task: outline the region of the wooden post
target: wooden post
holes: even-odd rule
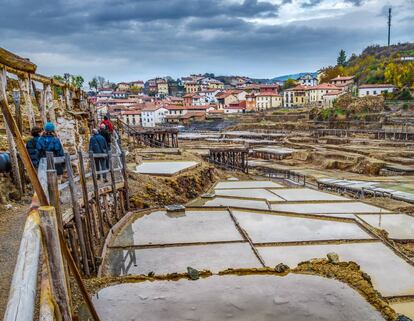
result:
[[[50,204],[55,208],[55,211],[58,224],[58,228],[63,231],[63,223],[61,210],[60,203],[60,196],[59,192],[58,185],[57,173],[55,169],[47,169],[47,177],[48,191]]]
[[[29,122],[30,130],[36,125],[35,117],[33,109],[32,102],[30,94],[30,82],[29,77],[25,78],[19,77],[18,79],[20,90],[22,93],[24,97],[25,103],[27,110],[28,118]]]
[[[117,219],[118,220],[120,219],[119,214],[118,201],[117,197],[117,193],[115,177],[113,162],[112,156],[112,152],[109,148],[108,155],[108,161],[111,179],[112,190],[114,206],[114,210],[115,216]]]
[[[47,254],[48,260],[46,260],[50,277],[52,293],[58,307],[62,321],[72,321],[69,297],[69,293],[66,284],[63,260],[59,240],[57,222],[54,208],[50,206],[43,206],[39,208],[39,213],[41,224],[41,229],[43,237],[44,248]]]
[[[128,178],[128,177],[125,152],[123,150],[121,153],[121,157],[122,173],[124,181],[125,199],[125,206],[127,211],[131,210],[130,209],[129,193]]]
[[[84,234],[81,217],[79,209],[79,205],[77,201],[77,193],[75,185],[74,180],[71,163],[70,162],[70,157],[68,153],[65,153],[65,160],[70,192],[71,196],[71,200],[75,222],[79,240],[82,258],[83,266],[83,270],[88,277],[90,273],[89,267],[85,241]]]
[[[93,154],[92,150],[89,154],[90,164],[92,175],[94,190],[94,195],[96,207],[98,215],[101,237],[104,237],[105,233],[104,232],[103,218],[101,209],[100,205],[99,194],[99,188],[97,178],[95,163],[93,155]]]

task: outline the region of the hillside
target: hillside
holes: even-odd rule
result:
[[[318,74],[315,72],[302,72],[300,73],[292,74],[280,76],[270,79],[269,82],[284,81],[288,80],[289,79],[296,79],[302,76],[302,75],[309,74],[309,73],[314,75],[315,76]]]
[[[371,46],[367,47],[359,56],[353,54],[344,66],[332,66],[322,69],[323,73],[322,82],[326,82],[339,75],[349,76],[355,75],[357,82],[361,84],[368,83],[368,84],[383,83],[388,83],[393,84],[399,88],[409,88],[414,89],[414,43],[407,43],[389,46],[391,47]]]

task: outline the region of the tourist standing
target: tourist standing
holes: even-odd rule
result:
[[[64,156],[64,151],[61,143],[55,132],[55,125],[51,122],[47,122],[44,127],[44,132],[42,136],[38,140],[36,145],[36,149],[38,150],[39,155],[39,159],[46,157],[46,152],[52,152],[54,157],[60,157]],[[58,176],[63,175],[64,163],[55,164],[55,168]]]
[[[107,154],[108,152],[108,145],[105,139],[99,132],[97,129],[93,129],[92,134],[93,132],[93,134],[90,139],[89,146],[89,151],[94,153],[95,154]],[[108,169],[107,168],[107,157],[94,157],[95,166],[97,172]],[[102,175],[104,182],[108,182],[106,173],[102,174]],[[97,177],[99,181],[100,175],[98,173]]]
[[[35,169],[37,169],[39,165],[40,158],[39,156],[39,152],[36,147],[38,141],[42,133],[43,129],[40,127],[33,127],[31,131],[31,134],[32,138],[27,142],[26,147],[27,150],[32,163]]]

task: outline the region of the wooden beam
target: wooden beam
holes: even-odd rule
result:
[[[44,206],[39,208],[39,215],[40,217],[44,248],[47,254],[47,258],[46,262],[48,266],[48,270],[50,277],[52,293],[58,307],[60,315],[62,321],[72,321],[71,311],[69,297],[69,292],[67,288],[67,284],[65,278],[65,272],[59,237],[58,229],[55,211],[54,207],[50,206]]]
[[[16,55],[10,52],[5,49],[0,47],[0,63],[15,69],[26,72],[33,73],[36,71],[37,67],[34,63],[30,62],[29,60]]]

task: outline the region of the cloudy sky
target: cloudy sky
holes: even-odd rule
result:
[[[261,78],[266,78],[303,71],[314,71],[323,66],[335,63],[338,51],[343,47],[349,55],[353,52],[358,53],[369,44],[384,44],[386,40],[386,12],[391,4],[393,9],[392,42],[414,41],[414,0],[186,0],[0,0],[0,46],[29,58],[38,65],[38,72],[49,75],[68,73],[81,74],[87,79],[99,74],[112,81],[128,81],[170,75],[175,78],[191,73],[238,74]]]

